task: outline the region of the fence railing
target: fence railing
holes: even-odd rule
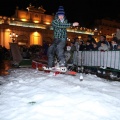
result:
[[[83,65],[81,66],[96,67],[103,68],[105,69],[110,68],[116,70],[118,70],[119,72],[120,68],[120,51],[75,51],[74,54],[73,59],[74,57],[73,62],[73,64],[80,66]]]

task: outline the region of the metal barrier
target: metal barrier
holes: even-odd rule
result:
[[[92,67],[97,68],[95,67],[102,69],[114,71],[120,72],[120,51],[75,51],[74,54],[73,58],[74,58],[73,60],[73,64],[77,66]]]

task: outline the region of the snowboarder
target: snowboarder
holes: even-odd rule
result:
[[[66,65],[65,57],[64,53],[64,49],[66,44],[67,36],[67,31],[66,29],[71,26],[79,26],[79,23],[77,22],[72,23],[68,23],[67,19],[66,19],[64,10],[63,6],[59,6],[58,11],[55,16],[54,20],[52,21],[52,25],[54,32],[54,40],[51,46],[49,47],[48,52],[48,67],[53,67],[54,65],[54,60],[56,55],[59,62],[59,66],[61,67],[65,67]]]

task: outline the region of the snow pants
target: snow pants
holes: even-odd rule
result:
[[[66,44],[66,40],[56,39],[54,39],[54,41],[52,45],[48,48],[48,54],[47,52],[48,58],[48,67],[53,67],[54,65],[55,55],[58,60],[60,64],[65,64],[66,66],[65,54],[64,53],[64,49]]]

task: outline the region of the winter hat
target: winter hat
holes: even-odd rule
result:
[[[63,6],[59,6],[58,10],[57,15],[65,15],[64,9]]]

